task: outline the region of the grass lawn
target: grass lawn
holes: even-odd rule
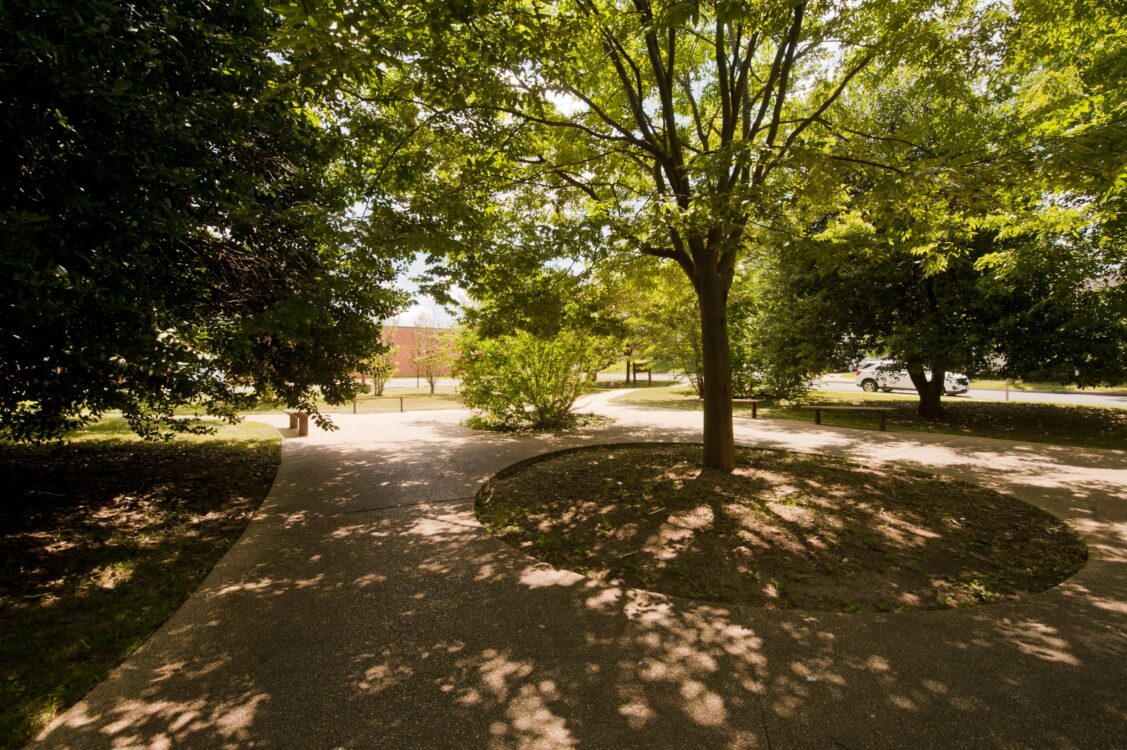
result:
[[[384,396],[361,395],[356,398],[356,413],[398,412],[400,408],[400,397],[404,398],[403,411],[417,411],[462,408],[461,398],[454,386],[437,386],[434,394],[430,394],[428,387],[418,388],[387,388]],[[353,405],[351,401],[341,405],[332,405],[322,400],[317,404],[324,414],[341,414],[353,412]],[[276,413],[285,409],[284,404],[277,402],[264,402],[243,414],[268,413]],[[177,408],[176,413],[184,416],[197,414],[203,416],[200,409],[190,406]]]
[[[0,748],[19,748],[59,712],[75,702],[150,636],[197,586],[241,533],[270,488],[279,462],[280,442],[277,430],[261,424],[222,425],[214,436],[181,436],[167,442],[149,443],[136,439],[121,419],[107,419],[56,444],[37,446],[0,444],[0,480],[7,489],[0,519]]]
[[[1064,522],[1015,498],[972,485],[892,467],[867,467],[831,457],[747,448],[737,450],[737,468],[731,475],[700,471],[700,445],[595,446],[551,455],[504,470],[479,494],[475,508],[484,525],[508,543],[546,562],[603,580],[689,598],[773,608],[854,612],[952,608],[1006,600],[1047,589],[1074,574],[1087,560],[1087,548]]]
[[[614,363],[600,371],[600,374],[614,374],[625,375],[626,369],[626,361],[622,360]],[[656,373],[661,373],[680,372],[670,364],[655,364],[652,370]],[[645,379],[644,373],[641,379]]]
[[[904,394],[840,394],[824,392],[811,395],[810,404],[884,406],[897,409],[888,415],[888,430],[931,432],[1112,449],[1127,449],[1127,409],[1054,404],[973,401],[955,398],[943,399],[947,416],[936,423],[920,419],[915,414],[916,396]],[[635,391],[616,398],[615,402],[662,408],[700,410],[701,404],[690,386],[676,386]],[[758,406],[760,418],[779,418],[813,422],[813,413],[794,406],[765,403]],[[878,421],[874,414],[822,413],[823,424],[876,428]],[[736,406],[737,414],[745,413],[746,407]]]
[[[1118,392],[1127,392],[1127,384],[1123,384],[1112,386],[1082,389],[1074,385],[1051,382],[1027,382],[1018,380],[1008,386],[1011,390],[1056,391],[1075,393],[1111,391]],[[972,379],[971,384],[972,389],[975,388],[1005,390],[1006,385],[1004,380]]]
[[[1017,380],[1008,386],[1012,390],[1062,392],[1077,393],[1110,391],[1115,392],[1127,392],[1127,383],[1111,386],[1082,389],[1074,385],[1055,382],[1029,382]],[[1005,380],[971,378],[971,389],[989,389],[1004,390],[1006,386]],[[852,380],[855,376],[855,370],[843,373],[834,373],[826,376],[838,380]]]
[[[400,408],[400,398],[404,399],[402,406],[404,411],[414,411],[452,409],[463,407],[461,399],[454,386],[437,386],[433,395],[429,391],[429,387],[421,388],[387,388],[383,397],[360,395],[356,401],[356,413],[398,412]],[[322,404],[321,409],[325,414],[352,413],[352,402],[344,405],[334,405]]]

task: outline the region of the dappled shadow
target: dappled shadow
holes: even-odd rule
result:
[[[478,497],[478,514],[506,541],[551,564],[582,571],[592,570],[602,579],[686,597],[770,607],[837,611],[931,609],[1002,600],[1049,588],[1075,573],[1087,556],[1084,545],[1055,517],[1006,495],[893,467],[869,467],[825,457],[765,450],[739,450],[734,473],[701,471],[701,446],[646,444],[579,448],[520,463],[496,476]]]
[[[634,592],[607,592],[582,579],[528,563],[479,530],[467,506],[445,504],[358,514],[349,522],[258,523],[232,557],[255,556],[255,562],[227,559],[201,592],[115,678],[68,715],[49,739],[51,745],[105,747],[166,743],[178,747],[536,747],[657,745],[673,736],[712,746],[759,746],[759,710],[749,676],[755,652],[747,645],[750,634],[725,612],[676,612],[668,603]]]
[[[342,430],[321,440],[288,441],[275,489],[247,532],[195,594],[146,647],[53,727],[43,746],[54,747],[734,747],[901,747],[924,737],[930,746],[1113,747],[1121,739],[1127,701],[1121,688],[1127,645],[1121,626],[1127,593],[1114,540],[1124,522],[1123,465],[1071,469],[1063,456],[1005,466],[960,443],[913,447],[902,438],[862,444],[826,430],[797,446],[781,431],[742,435],[760,445],[835,453],[862,461],[892,460],[935,471],[916,451],[937,450],[938,470],[1006,490],[1070,519],[1099,514],[1083,533],[1093,547],[1093,560],[1076,579],[1025,600],[966,610],[879,615],[784,612],[703,604],[598,583],[533,561],[484,532],[473,517],[471,496],[482,479],[509,463],[543,451],[595,442],[695,439],[700,430],[689,422],[617,427],[563,436],[514,436],[468,433],[451,418],[392,419],[383,415],[341,421]]]

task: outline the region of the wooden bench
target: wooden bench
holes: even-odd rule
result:
[[[886,419],[888,414],[896,410],[891,407],[875,407],[853,406],[805,406],[800,408],[814,411],[815,419],[815,424],[821,425],[821,411],[844,411],[875,412],[879,413],[880,423],[880,430],[886,431]]]
[[[750,404],[751,408],[750,415],[753,419],[757,418],[757,404],[765,401],[768,399],[742,398],[732,398],[732,404]]]
[[[293,411],[285,411],[289,419],[289,429],[297,429],[297,436],[307,436],[309,429],[308,424],[309,416],[309,412]]]
[[[750,404],[751,406],[750,416],[753,418],[757,418],[757,404],[769,400],[766,399],[738,398],[734,398],[731,400],[733,405],[738,404]],[[703,396],[698,396],[697,400],[703,403]],[[733,416],[736,413],[733,407]]]
[[[404,396],[372,396],[374,397],[356,398],[355,396],[352,402],[353,410],[353,414],[358,414],[357,405],[358,401],[375,401],[396,399],[397,398],[399,402],[399,412],[404,412]]]

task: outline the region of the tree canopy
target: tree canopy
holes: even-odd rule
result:
[[[863,170],[831,207],[812,207],[807,230],[762,251],[760,338],[771,347],[775,364],[787,362],[786,352],[804,351],[805,360],[786,364],[816,374],[844,350],[885,352],[908,369],[920,390],[922,415],[938,414],[942,377],[926,380],[924,371],[992,371],[1090,385],[1117,382],[1127,375],[1127,254],[1122,241],[1123,119],[1123,70],[1109,64],[1108,46],[1125,50],[1117,23],[1110,22],[1106,37],[1091,34],[1094,27],[1059,13],[1060,25],[1048,28],[1037,4],[1024,3],[1013,16],[999,14],[981,29],[1000,41],[968,46],[959,36],[951,40],[950,53],[965,58],[965,77],[954,78],[908,65],[884,81],[862,80],[848,111],[847,129],[883,135],[870,141],[868,159],[884,168]],[[1057,45],[1063,32],[1085,51],[1030,55],[1029,49]],[[1092,11],[1081,3],[1076,13]]]
[[[2,133],[12,155],[2,220],[10,243],[2,298],[14,322],[4,345],[7,427],[26,434],[51,433],[76,415],[120,407],[139,424],[199,398],[220,414],[240,398],[235,386],[275,390],[291,403],[311,406],[314,386],[335,399],[351,387],[346,376],[378,348],[374,326],[396,303],[384,289],[395,254],[425,252],[433,262],[430,292],[460,282],[482,302],[474,316],[485,334],[530,330],[546,339],[564,329],[621,327],[626,321],[615,291],[593,286],[607,262],[648,255],[675,270],[684,288],[667,296],[698,317],[706,467],[733,467],[731,328],[788,299],[785,284],[765,293],[758,281],[798,278],[829,300],[833,286],[904,298],[866,334],[929,349],[933,369],[972,359],[989,349],[961,311],[992,305],[990,336],[1007,339],[1011,365],[1043,357],[1018,334],[1063,324],[1062,309],[1099,300],[1105,313],[1078,341],[1121,320],[1124,164],[1125,29],[1109,3],[1079,0],[1062,9],[1043,0],[991,4],[966,0],[799,0],[776,2],[625,0],[407,0],[394,4],[336,0],[206,6],[174,0],[122,6],[98,0],[71,14],[63,4],[40,0],[5,6],[0,73],[9,84]],[[926,308],[941,283],[955,294],[942,310],[911,311],[914,329],[885,325],[920,292]],[[1021,284],[1050,268],[1065,268],[1067,279],[1026,305]],[[1087,373],[1118,351],[1110,336],[1104,349],[1062,357],[1053,369],[1088,356]],[[805,343],[810,351],[863,335],[839,326],[840,337]],[[850,270],[867,264],[881,272],[848,280]],[[951,325],[979,339],[942,335]]]
[[[727,470],[733,465],[731,354],[727,331],[729,293],[741,253],[779,233],[790,233],[811,205],[827,206],[867,168],[896,168],[876,162],[868,145],[882,135],[849,129],[844,108],[861,79],[882,80],[909,63],[958,76],[963,61],[948,53],[954,36],[978,31],[984,21],[972,4],[956,2],[651,3],[652,2],[497,3],[473,20],[472,34],[491,55],[489,65],[469,65],[479,113],[488,112],[510,132],[506,154],[516,164],[508,191],[552,197],[544,222],[598,219],[610,248],[668,259],[680,268],[695,291],[700,318],[706,466]]]
[[[1110,84],[1122,67],[1122,24],[1103,2],[1076,2],[1063,12],[1041,0],[993,4],[960,0],[739,2],[575,1],[442,3],[419,0],[368,13],[362,4],[339,3],[313,11],[324,38],[338,49],[387,49],[386,39],[396,39],[400,57],[377,57],[358,80],[363,96],[405,116],[396,146],[419,156],[418,143],[438,153],[425,186],[407,201],[417,227],[441,228],[418,239],[444,274],[491,294],[522,288],[544,298],[545,266],[579,258],[597,263],[616,253],[652,255],[679,268],[696,298],[704,379],[705,465],[726,470],[732,462],[730,296],[736,273],[761,257],[758,248],[791,250],[815,241],[855,247],[864,231],[894,243],[923,278],[965,258],[969,237],[1042,220],[1046,214],[1021,207],[1071,182],[1071,188],[1098,198],[1105,219],[1116,213],[1118,158],[1109,144],[1122,119],[1121,95]],[[980,264],[997,266],[1013,247],[999,244]],[[1100,154],[1105,168],[1082,167]]]
[[[378,346],[378,320],[392,313],[398,299],[387,290],[394,271],[349,208],[363,194],[347,166],[354,143],[329,105],[336,93],[305,74],[300,52],[278,46],[279,17],[257,2],[199,3],[188,0],[154,0],[150,2],[16,0],[0,10],[0,137],[5,157],[0,189],[0,224],[4,238],[0,298],[5,323],[0,345],[0,427],[16,438],[47,438],[106,410],[121,410],[139,432],[193,428],[193,423],[171,418],[176,406],[191,402],[228,418],[257,395],[272,393],[291,406],[315,411],[316,390],[332,401],[351,396],[351,374]]]

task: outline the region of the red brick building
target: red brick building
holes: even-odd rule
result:
[[[391,328],[394,332],[392,343],[399,348],[394,356],[395,368],[394,377],[415,377],[417,373],[415,366],[412,360],[414,356],[416,338],[422,333],[439,329],[410,326],[396,326]],[[450,367],[441,370],[440,374],[446,376],[450,375]]]

